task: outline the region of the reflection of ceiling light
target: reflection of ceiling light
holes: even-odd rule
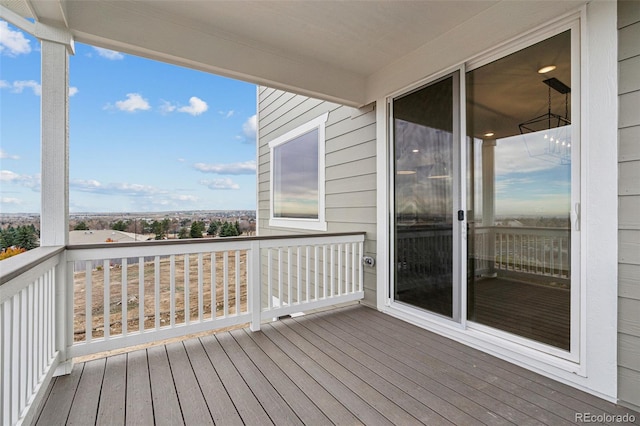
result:
[[[495,133],[493,132],[488,132],[483,135],[485,137],[491,137],[495,135]]]
[[[413,149],[412,151],[413,153],[417,153],[420,151],[417,149]]]
[[[547,73],[556,69],[556,66],[554,65],[549,65],[541,68],[537,71],[539,74],[543,74]]]
[[[408,170],[400,170],[396,172],[398,173],[396,174],[401,175],[409,175],[416,174],[416,171]]]

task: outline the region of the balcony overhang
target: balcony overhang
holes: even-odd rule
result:
[[[76,41],[171,63],[254,83],[354,106],[362,106],[446,67],[456,65],[476,52],[485,50],[579,7],[585,0],[556,2],[542,1],[515,2],[506,0],[476,1],[360,2],[284,1],[130,1],[108,0],[87,1],[69,0],[0,0],[1,4],[20,15],[55,28],[67,29]]]

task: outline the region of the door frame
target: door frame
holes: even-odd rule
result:
[[[525,28],[520,35],[505,41],[499,48],[519,42],[528,37],[574,21],[579,21],[580,49],[580,102],[574,106],[580,109],[581,172],[579,177],[582,204],[580,224],[582,235],[579,273],[582,292],[579,296],[579,357],[577,361],[566,360],[471,329],[462,329],[460,325],[427,320],[422,315],[391,308],[388,297],[390,270],[389,250],[390,202],[389,178],[390,174],[387,103],[389,93],[376,99],[376,127],[377,207],[376,248],[377,252],[375,306],[378,310],[538,373],[613,402],[617,395],[618,362],[617,357],[618,331],[618,260],[617,204],[618,185],[617,168],[618,98],[617,79],[610,77],[617,75],[617,6],[615,2],[590,2],[550,23]],[[445,57],[432,57],[426,65],[432,69],[435,63],[441,63],[443,68],[454,68]],[[454,40],[442,39],[438,51],[445,52],[459,47]],[[481,54],[468,58],[465,63],[487,53],[479,50]],[[396,74],[402,75],[401,68]]]

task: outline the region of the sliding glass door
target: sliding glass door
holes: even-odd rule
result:
[[[466,76],[469,179],[468,298],[467,318],[471,321],[565,350],[570,350],[572,253],[570,213],[577,200],[572,200],[572,177],[577,171],[571,121],[572,97],[571,34],[567,31],[468,72]]]
[[[393,114],[395,189],[395,279],[394,300],[446,317],[459,319],[458,287],[454,285],[454,263],[452,254],[454,245],[454,226],[453,217],[455,185],[454,164],[459,138],[459,73],[455,73],[396,99],[393,103]]]
[[[578,113],[571,107],[578,74],[573,58],[576,49],[569,30],[490,62],[469,64],[461,82],[461,72],[455,72],[391,100],[391,120],[393,163],[393,282],[391,296],[392,302],[474,327],[520,342],[530,341],[553,350],[572,351],[577,291],[572,282],[579,230],[579,156],[575,122]],[[458,129],[467,129],[464,137]]]

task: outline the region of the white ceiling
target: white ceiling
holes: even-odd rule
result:
[[[24,16],[32,17],[41,23],[69,29],[76,41],[165,61],[248,81],[357,106],[370,102],[382,93],[397,89],[429,74],[429,66],[441,67],[464,59],[470,43],[474,49],[485,49],[575,8],[585,1],[513,1],[509,0],[337,1],[242,1],[74,0],[0,0],[1,4]],[[460,49],[448,49],[445,56],[435,46],[451,45],[451,40],[460,40]]]

